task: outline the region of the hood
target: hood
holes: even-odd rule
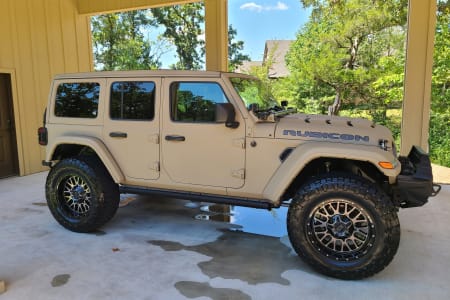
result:
[[[381,141],[387,141],[389,148],[393,140],[391,131],[383,126],[374,123],[366,119],[341,117],[335,116],[298,114],[291,114],[280,119],[276,126],[275,133],[275,138],[282,139],[288,139],[309,140],[358,144],[367,145],[379,146]]]

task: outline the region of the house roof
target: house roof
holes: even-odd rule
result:
[[[240,65],[236,68],[235,72],[240,73],[249,73],[253,67],[258,67],[262,66],[263,62],[264,61],[243,61],[241,65]]]
[[[289,50],[290,46],[293,42],[292,40],[267,40],[265,44],[264,57],[264,63],[272,59],[272,65],[269,72],[269,78],[287,77],[290,73],[286,65],[285,58],[286,55]]]
[[[286,55],[289,50],[290,46],[294,41],[292,40],[267,40],[265,44],[264,54],[263,61],[244,61],[241,66],[237,67],[236,72],[241,73],[249,73],[252,67],[262,66],[267,63],[271,63],[271,67],[269,71],[268,77],[272,79],[283,77],[287,77],[290,73],[286,65],[285,58]]]

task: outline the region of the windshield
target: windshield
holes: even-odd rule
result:
[[[251,104],[257,104],[260,111],[268,110],[274,107],[278,106],[278,104],[273,98],[268,89],[263,85],[261,81],[255,79],[238,77],[233,77],[229,79],[237,92],[244,102],[247,108],[250,108]]]

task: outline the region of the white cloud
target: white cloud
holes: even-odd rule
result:
[[[241,10],[247,10],[260,12],[264,9],[263,8],[261,5],[257,5],[257,4],[253,2],[249,2],[242,5],[240,7]]]
[[[278,1],[276,5],[277,6],[265,5],[261,5],[254,2],[248,2],[240,6],[240,9],[243,10],[247,10],[259,12],[264,11],[283,10],[287,10],[288,8],[288,6],[284,3],[280,1]]]
[[[288,6],[285,3],[278,1],[276,7],[272,8],[275,10],[288,10]]]

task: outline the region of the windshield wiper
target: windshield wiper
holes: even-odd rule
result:
[[[298,109],[290,107],[292,108],[287,108],[283,110],[275,112],[274,112],[271,114],[275,117],[281,117],[292,113],[296,113]]]

